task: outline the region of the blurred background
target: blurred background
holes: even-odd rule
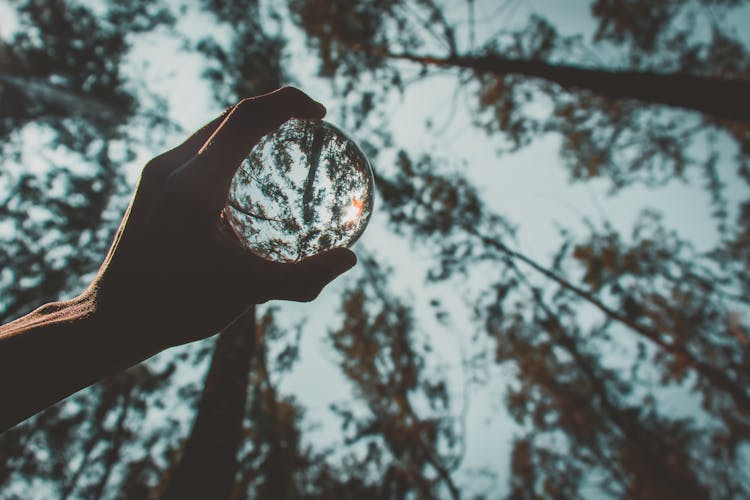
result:
[[[327,105],[328,119],[347,130],[368,153],[376,175],[376,209],[368,230],[355,246],[360,263],[311,304],[270,303],[216,337],[168,351],[75,395],[0,436],[0,498],[8,498],[519,498],[746,498],[750,496],[750,199],[750,2],[742,0],[444,0],[85,0],[0,0],[0,321],[8,322],[45,302],[79,294],[99,267],[145,163],[239,100],[291,83]]]

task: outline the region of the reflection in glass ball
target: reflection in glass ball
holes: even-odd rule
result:
[[[368,160],[360,148],[339,129],[325,121],[292,119],[262,139],[244,160],[233,179],[224,213],[232,229],[246,248],[259,257],[278,262],[293,262],[332,248],[351,246],[364,231],[373,210],[373,176]]]

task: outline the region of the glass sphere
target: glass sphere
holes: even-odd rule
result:
[[[373,175],[368,160],[360,148],[338,128],[326,121],[293,119],[286,122],[278,129],[262,138],[242,163],[233,179],[224,213],[230,226],[244,247],[259,257],[276,262],[294,262],[332,248],[351,246],[360,236],[369,222],[373,207]]]

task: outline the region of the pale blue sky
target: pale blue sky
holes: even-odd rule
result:
[[[516,153],[498,157],[494,139],[471,127],[467,103],[474,95],[462,95],[455,110],[451,105],[457,81],[450,75],[411,85],[403,96],[394,95],[388,105],[394,134],[400,146],[416,154],[426,150],[444,157],[476,183],[489,206],[509,217],[519,228],[519,247],[527,254],[544,263],[559,244],[555,224],[561,224],[583,234],[582,215],[601,222],[604,218],[628,234],[640,209],[649,206],[665,214],[665,224],[692,241],[700,249],[708,249],[716,240],[715,223],[710,219],[708,199],[699,181],[688,185],[679,182],[654,190],[635,186],[616,196],[609,196],[607,183],[599,180],[571,186],[557,153],[558,143],[554,137],[545,138]],[[432,361],[446,364],[458,411],[463,403],[461,357],[466,351],[492,347],[469,342],[473,329],[468,320],[469,311],[465,302],[481,290],[482,278],[435,287],[424,286],[424,274],[430,253],[390,233],[384,217],[376,212],[367,231],[355,247],[376,254],[394,268],[394,289],[413,303],[420,319],[419,335],[429,335],[437,350]],[[289,325],[304,316],[309,318],[303,335],[301,361],[281,386],[308,407],[308,418],[320,427],[308,434],[308,440],[329,446],[342,440],[338,421],[331,419],[328,404],[350,399],[350,389],[339,372],[335,358],[325,340],[326,331],[337,323],[336,314],[342,288],[357,275],[357,271],[326,289],[315,304],[316,310],[333,312],[308,317],[309,305],[282,305]],[[134,72],[142,72],[152,89],[168,97],[171,116],[188,132],[197,128],[221,111],[212,101],[210,89],[200,76],[201,58],[180,50],[180,41],[158,32],[136,40],[129,64]],[[472,475],[473,469],[489,466],[501,476],[493,491],[497,494],[506,491],[511,441],[517,430],[502,406],[502,390],[512,377],[512,367],[494,368],[494,384],[488,391],[472,393],[469,402],[466,457],[460,478],[480,490],[487,485]],[[587,0],[513,0],[477,2],[477,18],[483,20],[476,34],[477,41],[500,28],[523,24],[533,11],[546,16],[565,33],[587,33],[592,29]],[[330,121],[341,122],[340,110],[327,82],[315,77],[315,58],[306,56],[307,49],[300,38],[292,38],[290,45],[290,67],[298,85],[328,106]],[[193,13],[180,20],[178,28],[198,38],[204,35],[226,40],[228,32],[218,28],[203,15]],[[454,315],[450,327],[441,327],[433,318],[428,302],[434,296],[442,297]],[[746,185],[735,182],[732,164],[719,167],[733,200],[745,200],[750,194]],[[158,151],[143,150],[127,171],[133,186],[142,165]],[[7,3],[0,1],[0,33],[6,33],[12,26]],[[613,363],[627,358],[629,348],[626,342],[614,351]],[[430,119],[444,130],[437,136],[426,131],[424,124]],[[670,401],[678,412],[691,404],[678,397]],[[489,16],[499,8],[504,6],[496,20]],[[736,18],[739,27],[750,16]],[[387,154],[377,161],[387,161]]]

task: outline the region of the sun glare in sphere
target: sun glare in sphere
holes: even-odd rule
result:
[[[342,219],[342,223],[345,225],[350,225],[354,223],[360,216],[364,208],[364,202],[363,202],[353,197],[351,199],[351,205],[349,206]]]

